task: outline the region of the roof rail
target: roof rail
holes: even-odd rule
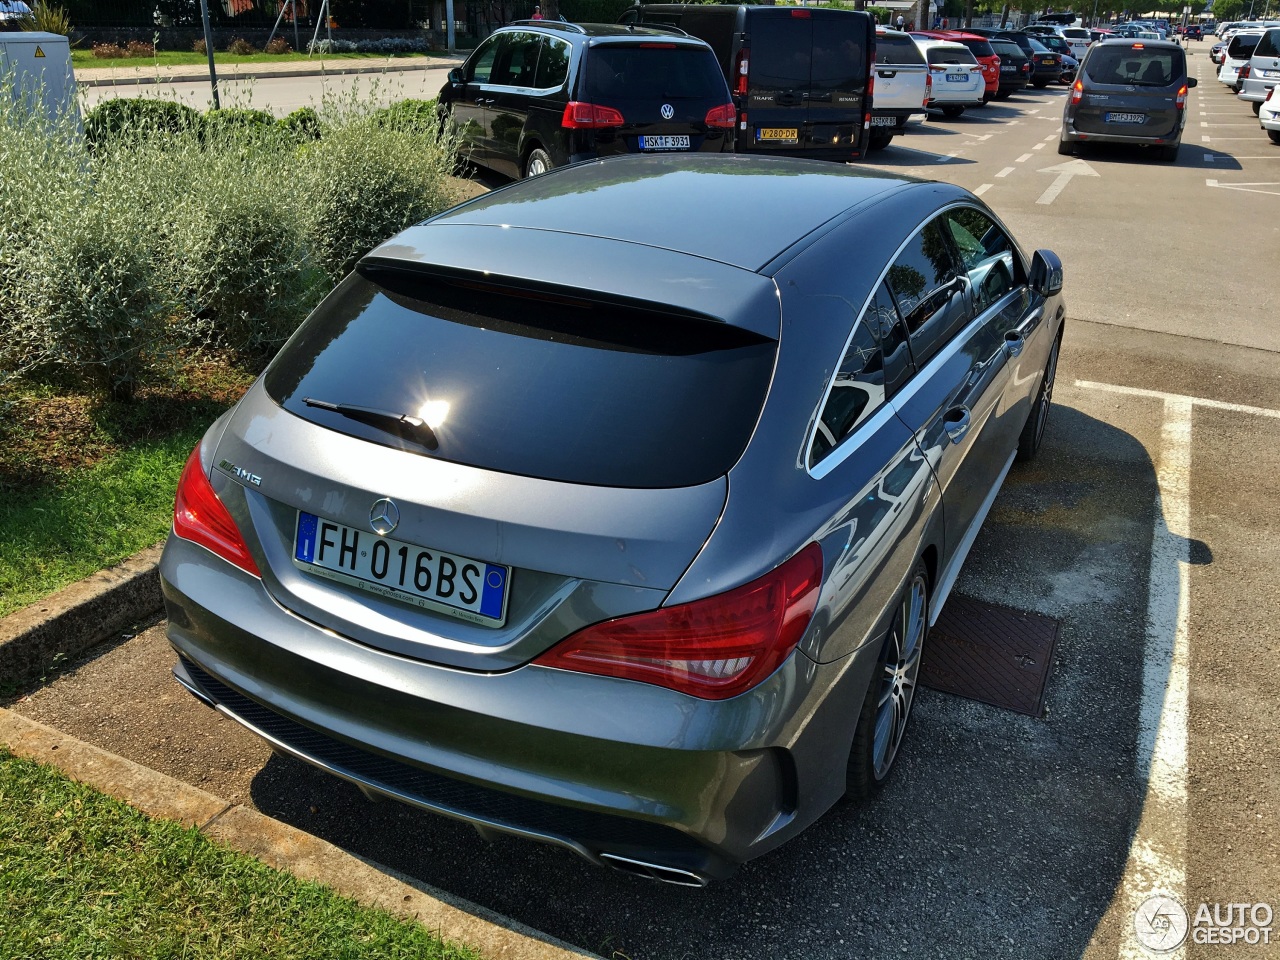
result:
[[[641,27],[658,31],[671,33],[682,36],[691,36],[687,32],[678,27],[669,24],[645,22],[631,22],[627,24],[628,28],[634,31],[635,27]]]
[[[545,19],[524,19],[509,21],[505,26],[533,26],[557,28],[567,30],[581,34],[586,34],[585,29],[577,24],[562,20]]]

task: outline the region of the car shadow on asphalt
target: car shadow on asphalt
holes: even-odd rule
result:
[[[1055,617],[1063,626],[1044,717],[1032,718],[933,691],[924,691],[895,776],[877,798],[865,804],[841,803],[790,842],[698,892],[593,867],[567,850],[503,836],[484,840],[471,826],[394,802],[371,803],[356,788],[288,757],[273,756],[251,781],[251,796],[258,809],[365,857],[597,953],[663,960],[752,956],[823,958],[937,956],[944,928],[947,956],[1079,958],[1089,946],[1129,934],[1103,922],[1120,886],[1147,787],[1135,774],[1143,681],[1147,596],[1158,488],[1148,448],[1133,435],[1069,406],[1057,405],[1040,460],[1013,468],[980,535],[957,588],[967,595]]]
[[[1180,148],[1177,161],[1173,163],[1161,160],[1153,154],[1154,148],[1127,144],[1076,144],[1075,156],[1093,164],[1147,165],[1223,171],[1240,171],[1244,167],[1235,157],[1222,151],[1214,150],[1205,145],[1184,141]],[[1270,142],[1263,135],[1260,146],[1271,147]],[[1280,148],[1275,153],[1280,159]]]

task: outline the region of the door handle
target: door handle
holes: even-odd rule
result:
[[[1025,341],[1023,336],[1018,330],[1010,330],[1005,333],[1004,342],[1005,353],[1011,358],[1015,358],[1020,355],[1025,345]]]
[[[970,409],[962,405],[949,409],[944,417],[944,429],[952,442],[958,442],[968,430],[971,423]]]

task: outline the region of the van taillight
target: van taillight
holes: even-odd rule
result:
[[[625,122],[621,113],[617,109],[583,102],[571,101],[566,104],[562,117],[562,127],[566,129],[596,129],[622,126]]]
[[[790,15],[794,18],[800,18],[807,19],[811,18],[811,14],[809,10],[799,9],[797,10],[792,10]]]
[[[1083,85],[1081,80],[1078,78],[1072,87],[1071,104],[1074,105],[1081,102],[1083,95]]]
[[[734,92],[739,95],[745,96],[748,91],[748,78],[749,60],[747,51],[744,49],[738,52],[737,57],[737,62],[736,79]]]
[[[1177,110],[1181,110],[1184,109],[1188,92],[1188,87],[1184,84],[1180,88],[1175,101]]]
[[[705,121],[708,127],[724,129],[732,128],[736,120],[736,109],[732,103],[727,103],[710,109],[706,114]]]

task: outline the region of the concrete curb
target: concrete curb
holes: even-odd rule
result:
[[[0,739],[13,753],[57,768],[69,777],[119,799],[153,817],[172,820],[196,828],[215,841],[304,879],[320,882],[346,897],[425,926],[445,939],[469,946],[491,960],[600,960],[594,955],[538,932],[522,924],[353,855],[325,841],[241,805],[233,805],[202,790],[105,751],[9,711],[0,708]]]
[[[70,658],[162,609],[163,604],[157,569],[162,545],[156,545],[0,620],[0,682],[18,683],[40,675],[60,657]]]
[[[219,82],[230,82],[265,79],[390,73],[395,72],[423,71],[455,65],[462,62],[462,58],[440,57],[427,62],[406,62],[390,61],[374,65],[342,67],[312,67],[304,64],[302,69],[253,69],[242,71],[229,66],[218,70]],[[82,76],[95,68],[88,68],[77,75],[77,85],[89,87],[150,85],[191,82],[206,82],[210,79],[207,69],[189,68],[184,72],[144,74],[142,66],[134,69],[124,68],[110,69],[110,76]]]

